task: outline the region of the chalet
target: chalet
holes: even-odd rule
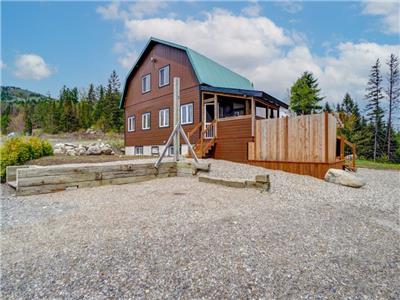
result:
[[[254,141],[256,119],[277,118],[281,115],[281,111],[288,108],[287,104],[270,95],[263,91],[255,90],[252,83],[246,78],[234,72],[201,54],[187,47],[155,38],[151,38],[127,76],[120,105],[125,110],[125,147],[127,155],[158,155],[162,150],[173,128],[173,77],[181,77],[180,108],[181,122],[196,150],[200,157],[212,157],[241,162],[248,161],[248,142]],[[181,145],[181,152],[184,156],[188,151],[187,145]]]

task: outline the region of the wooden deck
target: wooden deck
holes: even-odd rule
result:
[[[292,173],[311,176],[322,179],[330,168],[336,168],[341,169],[347,167],[355,170],[355,146],[347,141],[341,136],[337,136],[337,129],[340,124],[334,115],[326,113],[312,115],[269,119],[259,119],[255,120],[249,115],[223,119],[213,122],[215,134],[212,149],[204,148],[205,143],[201,138],[206,131],[202,131],[195,147],[200,157],[209,157],[254,165],[276,170],[280,170]],[[345,146],[350,147],[353,154],[352,162],[346,162],[344,152]]]

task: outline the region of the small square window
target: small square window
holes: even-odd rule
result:
[[[151,149],[151,154],[154,155],[159,155],[159,146],[152,146]]]
[[[135,131],[135,116],[129,116],[127,120],[128,132],[132,132]]]
[[[162,87],[169,84],[169,65],[159,69],[159,87]]]
[[[135,146],[135,155],[143,155],[143,146]]]
[[[148,74],[142,77],[142,93],[145,93],[150,91],[151,89],[151,74]]]
[[[151,125],[151,117],[150,113],[145,113],[143,114],[142,115],[142,128],[143,130],[147,130],[150,129]]]

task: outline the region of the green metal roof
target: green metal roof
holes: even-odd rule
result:
[[[232,88],[252,90],[253,86],[251,82],[246,78],[234,72],[210,59],[187,47],[187,52],[198,79],[201,84],[205,84],[216,87],[228,88]]]
[[[122,108],[126,92],[126,83],[134,73],[134,72],[138,67],[140,62],[150,45],[158,43],[180,49],[186,52],[196,75],[199,84],[203,84],[215,87],[239,89],[250,90],[254,90],[253,85],[248,79],[234,72],[212,60],[201,54],[187,47],[178,44],[151,37],[133,67],[127,76],[120,104]]]

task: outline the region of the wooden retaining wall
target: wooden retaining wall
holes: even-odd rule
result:
[[[30,167],[22,166],[12,166],[7,168],[8,179],[7,183],[15,188],[17,195],[27,195],[47,193],[72,189],[113,184],[122,184],[146,181],[157,178],[162,178],[180,176],[191,176],[195,171],[190,163],[178,162],[163,162],[157,170],[154,166],[154,163],[143,163],[137,164],[122,162],[116,162],[112,164],[70,165],[49,166],[45,167],[34,166]]]

